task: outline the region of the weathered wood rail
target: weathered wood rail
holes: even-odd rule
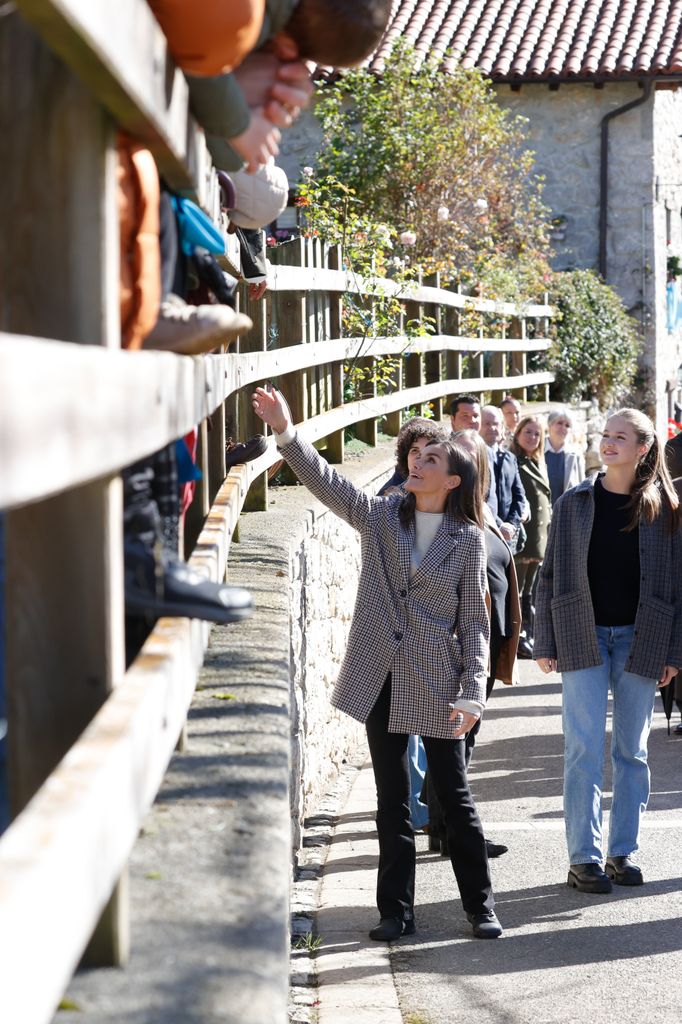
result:
[[[224,577],[231,541],[242,509],[267,507],[267,471],[279,458],[272,444],[260,459],[225,474],[225,432],[244,438],[258,429],[248,400],[253,384],[274,379],[283,388],[305,436],[323,446],[330,461],[343,461],[344,431],[351,424],[371,444],[379,426],[395,435],[404,410],[432,404],[440,416],[447,398],[458,391],[525,394],[526,387],[549,385],[552,375],[527,371],[526,355],[547,349],[547,304],[518,309],[431,287],[361,280],[340,268],[339,251],[300,238],[273,250],[267,298],[258,304],[241,299],[255,326],[233,352],[193,358],[161,353],[120,351],[118,315],[118,231],[115,213],[114,129],[121,125],[150,146],[168,183],[192,193],[219,222],[218,191],[201,133],[188,115],[186,85],[168,58],[165,41],[143,0],[17,0],[18,13],[0,19],[0,132],[4,145],[0,303],[0,509],[6,509],[8,738],[12,823],[0,840],[0,1019],[25,1024],[47,1023],[83,953],[91,963],[126,963],[129,937],[125,876],[127,858],[181,733],[208,638],[206,624],[184,620],[160,620],[133,665],[125,672],[120,470],[199,425],[201,481],[187,522],[192,564],[215,580]],[[343,296],[391,293],[436,322],[437,333],[426,337],[343,337]],[[397,375],[393,391],[343,401],[349,362],[396,357]],[[507,337],[461,336],[458,316],[470,308],[507,319]],[[232,242],[227,258],[238,260]]]

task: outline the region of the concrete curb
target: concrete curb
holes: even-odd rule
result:
[[[388,945],[370,941],[367,932],[377,921],[375,898],[377,860],[377,847],[374,820],[375,789],[371,765],[367,762],[358,774],[338,820],[324,868],[316,930],[322,942],[316,960],[319,986],[319,1024],[347,1024],[352,1017],[353,1024],[403,1024],[390,962]]]

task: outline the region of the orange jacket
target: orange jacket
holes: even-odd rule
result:
[[[118,140],[117,194],[120,236],[120,307],[122,347],[138,350],[157,321],[161,297],[159,226],[160,187],[157,168],[152,154],[121,133]]]
[[[173,58],[182,70],[195,75],[215,76],[235,68],[256,45],[264,18],[265,0],[147,0],[166,36]]]

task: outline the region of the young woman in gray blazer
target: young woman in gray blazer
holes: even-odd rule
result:
[[[608,419],[599,445],[606,471],[565,493],[555,505],[546,553],[540,573],[536,611],[535,657],[543,672],[561,671],[563,687],[564,775],[564,812],[569,859],[568,885],[587,893],[611,892],[612,884],[642,885],[642,871],[630,858],[638,848],[641,815],[648,801],[650,780],[646,754],[657,686],[668,686],[682,664],[682,545],[678,498],[661,454],[661,448],[650,419],[635,409],[622,409]],[[612,740],[613,792],[606,863],[603,870],[602,793],[608,690],[613,694]]]
[[[366,726],[377,790],[377,828],[380,848],[377,893],[380,921],[369,937],[386,942],[414,932],[415,841],[409,813],[408,735],[423,736],[431,778],[443,808],[452,862],[465,912],[477,938],[496,938],[503,932],[496,916],[484,835],[467,781],[463,737],[479,718],[485,702],[489,630],[485,601],[486,571],[481,502],[472,459],[450,441],[434,441],[415,454],[403,492],[382,498],[369,496],[331,468],[294,430],[286,403],[277,391],[258,388],[252,398],[255,411],[274,431],[281,454],[312,493],[361,534],[362,566],[346,652],[332,698],[332,704]]]

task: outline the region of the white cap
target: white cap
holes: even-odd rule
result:
[[[236,195],[234,208],[228,212],[230,221],[242,228],[261,228],[277,218],[287,205],[289,189],[288,179],[284,170],[272,162],[261,166],[254,174],[243,171],[230,172]]]

